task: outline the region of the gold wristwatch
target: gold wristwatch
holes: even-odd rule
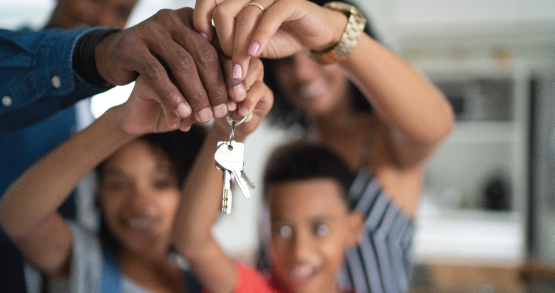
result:
[[[331,64],[343,60],[349,56],[354,48],[357,44],[358,40],[364,29],[366,23],[366,19],[361,14],[357,8],[351,5],[341,2],[328,2],[323,7],[341,12],[346,14],[348,18],[348,23],[339,43],[333,47],[327,50],[317,52],[310,50],[310,57],[317,62],[321,64]]]

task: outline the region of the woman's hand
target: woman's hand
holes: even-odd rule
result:
[[[339,42],[347,23],[347,18],[344,14],[321,7],[311,2],[303,0],[260,0],[255,2],[263,7],[265,11],[254,5],[248,5],[251,0],[218,0],[214,1],[198,0],[193,15],[193,21],[196,30],[209,36],[213,35],[207,21],[213,16],[215,28],[218,33],[223,52],[232,57],[234,68],[234,79],[243,80],[248,71],[248,63],[251,57],[278,58],[289,56],[300,51],[309,49],[318,51],[327,49]]]

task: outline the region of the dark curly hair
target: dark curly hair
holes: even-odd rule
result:
[[[339,183],[342,191],[342,198],[347,206],[349,207],[348,193],[355,176],[343,160],[324,146],[312,143],[298,142],[277,148],[272,154],[267,163],[263,179],[265,191],[264,194],[267,194],[266,189],[272,184],[301,180],[320,179],[331,179]]]
[[[304,114],[290,103],[288,101],[285,95],[278,85],[276,68],[280,59],[266,59],[262,59],[264,67],[265,83],[274,92],[274,104],[268,116],[268,118],[272,125],[287,128],[297,125],[301,125],[306,128],[307,124],[307,120]],[[350,92],[353,109],[357,112],[372,112],[372,107],[363,93],[350,81]],[[376,39],[376,35],[373,31],[369,23],[367,22],[364,32],[374,39]],[[307,0],[321,6],[330,1],[321,0]],[[348,1],[341,1],[349,4],[353,4]]]

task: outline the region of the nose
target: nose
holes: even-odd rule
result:
[[[307,233],[303,233],[301,230],[297,233],[293,233],[290,241],[289,250],[289,255],[291,255],[296,263],[302,263],[307,261],[311,258],[313,250],[311,243],[310,238]]]
[[[127,205],[130,209],[131,213],[137,216],[154,216],[157,214],[158,210],[156,203],[153,199],[152,193],[149,188],[146,184],[136,184],[133,189],[132,195],[128,197]]]
[[[300,81],[308,81],[314,78],[315,75],[318,71],[320,65],[315,62],[311,60],[307,53],[303,52],[295,54],[292,58],[293,58],[293,70],[292,74]]]

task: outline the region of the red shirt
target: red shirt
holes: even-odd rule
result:
[[[273,280],[266,277],[258,271],[244,264],[239,263],[237,264],[238,274],[238,283],[236,288],[234,292],[237,293],[289,293],[281,288],[279,288],[279,284],[276,284]],[[357,293],[353,290],[343,290],[344,293]],[[208,293],[207,291],[203,291],[203,293]]]

